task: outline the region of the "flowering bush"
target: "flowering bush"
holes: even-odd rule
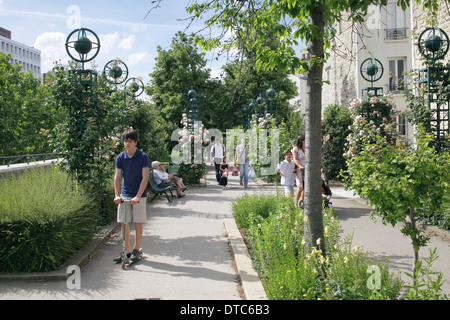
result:
[[[395,144],[398,137],[395,119],[401,112],[395,110],[395,105],[391,102],[392,97],[390,94],[382,97],[375,96],[350,100],[350,111],[354,119],[353,123],[349,128],[351,132],[347,139],[347,150],[344,156],[351,157],[362,150],[362,146],[365,142],[370,143],[376,143],[377,136],[381,135],[387,143]]]
[[[183,113],[181,123],[184,127],[178,130],[178,134],[180,137],[178,150],[183,151],[183,161],[179,165],[178,173],[182,176],[185,183],[192,184],[198,184],[200,180],[206,173],[206,165],[203,158],[203,153],[204,147],[208,145],[210,140],[203,138],[207,136],[208,132],[200,121],[196,122],[192,125],[188,125],[187,115]]]
[[[287,148],[291,148],[291,142],[284,122],[278,123],[276,117],[273,115],[268,113],[263,117],[258,117],[254,114],[250,123],[250,127],[248,135],[249,139],[249,155],[250,161],[255,169],[257,176],[266,176],[268,181],[273,181],[279,177],[276,171],[276,167],[279,162],[283,160],[282,154]],[[268,172],[272,174],[265,174]]]

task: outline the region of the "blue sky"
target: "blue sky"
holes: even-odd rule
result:
[[[74,30],[80,27],[91,29],[100,37],[101,49],[95,60],[98,70],[102,70],[108,61],[118,58],[125,62],[129,69],[129,77],[141,77],[146,85],[148,81],[148,74],[153,71],[158,45],[165,49],[169,49],[173,36],[179,31],[184,31],[189,22],[176,20],[188,17],[185,8],[190,2],[189,0],[164,0],[159,8],[146,15],[152,5],[150,0],[119,1],[115,0],[57,0],[0,0],[0,26],[11,31],[13,40],[36,48],[41,50],[41,65],[43,73],[49,71],[52,67],[54,61],[59,60],[65,62],[70,59],[65,50],[65,43],[68,35]],[[207,67],[213,70],[213,74],[220,69],[220,63],[208,63]],[[199,22],[186,32],[191,32],[203,26]],[[210,59],[213,54],[207,53],[206,58]]]

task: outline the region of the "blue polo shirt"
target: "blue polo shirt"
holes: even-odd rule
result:
[[[116,163],[115,167],[122,170],[122,177],[123,177],[121,189],[121,194],[128,197],[135,197],[139,189],[142,179],[142,168],[146,167],[150,167],[150,163],[148,155],[136,148],[135,154],[130,158],[127,155],[125,150],[116,157]],[[144,190],[142,197],[147,197],[147,190]]]

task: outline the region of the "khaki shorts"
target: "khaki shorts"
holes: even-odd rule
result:
[[[142,223],[146,221],[146,212],[147,198],[143,196],[138,204],[132,205],[129,203],[122,203],[118,205],[117,222],[133,222],[138,223]],[[123,199],[131,201],[132,197],[128,197],[122,196]],[[127,217],[126,221],[125,220],[125,212]]]

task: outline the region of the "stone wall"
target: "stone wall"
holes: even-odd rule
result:
[[[327,106],[331,104],[343,105],[347,106],[349,99],[357,97],[357,77],[358,71],[356,67],[357,63],[356,64],[357,43],[355,34],[352,31],[352,24],[345,17],[337,26],[337,32],[335,37],[332,41],[332,47],[330,51],[330,56],[327,62],[324,66],[323,79],[331,82],[323,85],[323,110]]]

